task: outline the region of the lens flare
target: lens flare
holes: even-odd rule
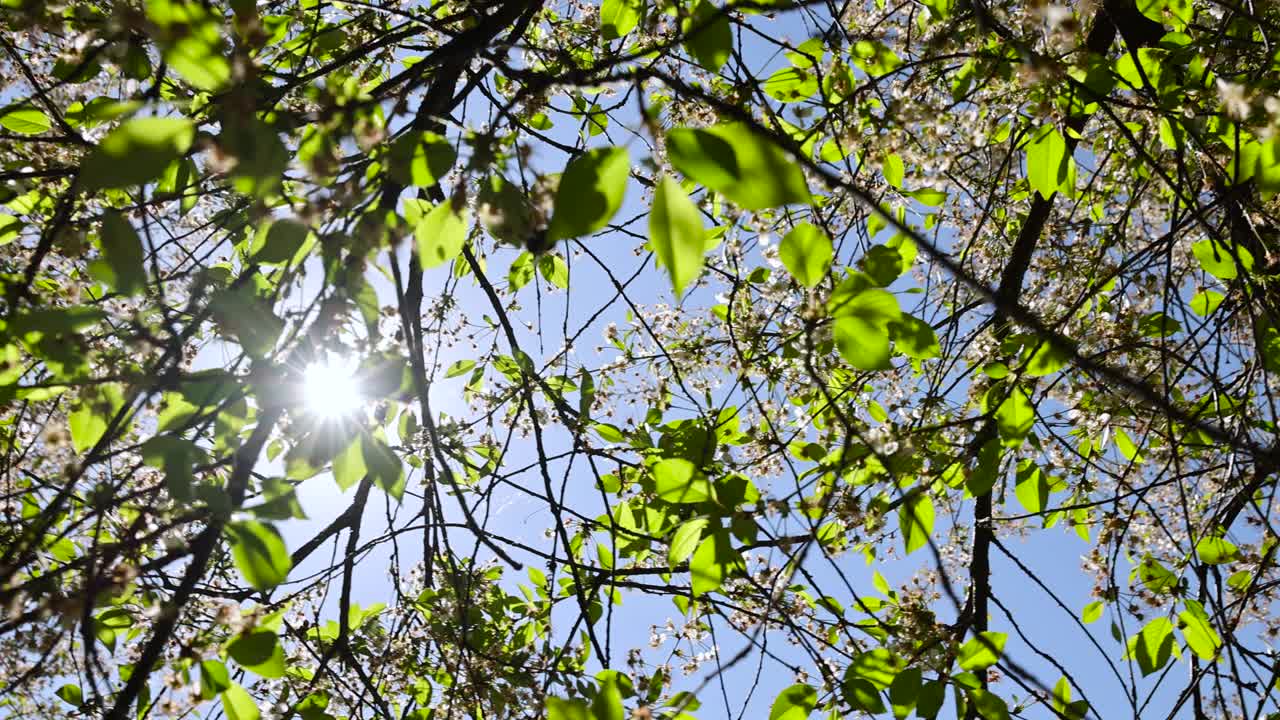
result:
[[[347,416],[358,410],[366,401],[357,375],[355,364],[330,357],[307,366],[303,374],[302,390],[303,400],[309,412],[322,418],[337,418]]]

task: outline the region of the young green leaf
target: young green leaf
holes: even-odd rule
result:
[[[332,474],[340,489],[345,491],[361,480],[367,472],[361,436],[357,434],[345,449],[332,460]]]
[[[935,511],[933,502],[928,492],[918,492],[911,495],[900,507],[898,511],[899,523],[907,555],[927,544],[934,525]]]
[[[718,72],[731,55],[733,41],[732,30],[726,12],[716,7],[707,0],[699,0],[690,17],[686,19],[683,27],[685,48],[698,63],[711,72]]]
[[[469,211],[456,212],[451,202],[446,201],[437,205],[421,219],[415,228],[414,232],[419,260],[424,269],[436,267],[457,257],[465,244],[469,222]]]
[[[887,183],[896,188],[902,188],[905,175],[905,165],[900,155],[893,153],[886,156],[882,164],[882,172]]]
[[[592,720],[625,720],[622,702],[622,695],[615,676],[608,676],[600,685],[599,689],[591,703],[591,712]]]
[[[221,698],[224,712],[229,720],[260,720],[260,712],[257,703],[240,684],[232,682],[229,688],[221,694]]]
[[[1006,445],[1015,446],[1021,443],[1033,426],[1035,419],[1035,409],[1025,392],[1020,388],[1014,387],[996,411],[997,428]]]
[[[987,631],[979,633],[976,637],[972,638],[961,647],[957,655],[957,662],[960,668],[967,670],[982,670],[997,663],[1007,640],[1007,634]]]
[[[1032,188],[1047,199],[1064,187],[1071,175],[1071,165],[1075,162],[1069,154],[1065,140],[1053,125],[1046,125],[1039,129],[1027,148],[1028,179]]]
[[[262,628],[257,628],[252,631],[238,635],[226,645],[226,649],[231,658],[242,667],[264,678],[278,678],[284,676],[286,667],[283,648],[275,631]]]
[[[808,203],[811,199],[803,174],[786,153],[770,140],[740,123],[728,123],[705,129],[684,128],[673,130],[667,134],[667,149],[672,165],[686,176],[723,195],[743,209],[755,211],[796,203]]]
[[[700,543],[690,560],[691,588],[695,596],[718,590],[726,579],[745,570],[745,562],[740,553],[733,547],[729,534],[722,530],[717,530]]]
[[[0,126],[13,132],[25,135],[37,135],[48,131],[51,126],[51,121],[45,113],[33,106],[21,106],[0,111]]]
[[[654,464],[652,471],[658,496],[668,502],[686,504],[704,502],[711,498],[712,490],[710,483],[706,477],[697,471],[693,463],[681,458],[665,458]]]
[[[809,288],[815,287],[827,273],[834,254],[831,240],[822,230],[808,222],[797,225],[785,235],[779,245],[779,258],[790,274],[802,285]]]
[[[1229,247],[1213,239],[1206,239],[1194,243],[1192,247],[1193,253],[1202,268],[1207,272],[1221,280],[1231,280],[1237,278],[1240,268],[1249,273],[1253,266],[1253,258],[1251,253],[1242,246]]]
[[[299,222],[291,220],[276,220],[255,236],[254,244],[249,248],[255,262],[266,264],[282,264],[291,261],[306,241],[310,232],[308,227]]]
[[[207,659],[200,662],[200,683],[201,697],[206,700],[210,700],[218,694],[227,691],[232,685],[227,667],[222,661],[215,659]]]
[[[842,357],[853,367],[863,370],[882,370],[890,367],[890,324],[900,318],[901,312],[895,297],[884,289],[872,288],[858,293],[832,310],[835,317],[833,330],[837,349]]]
[[[162,117],[146,117],[129,120],[109,133],[83,161],[79,178],[82,187],[89,191],[107,188],[120,188],[143,184],[159,178],[170,163],[184,155],[194,141],[194,129],[190,121],[184,118]]]
[[[548,231],[548,240],[553,243],[560,240],[584,236],[595,232],[605,226],[621,207],[630,172],[630,160],[626,148],[606,147],[591,150],[573,159],[565,169],[556,194],[552,219]]]
[[[607,41],[624,37],[635,28],[641,17],[644,7],[644,0],[603,0],[600,9],[600,22],[602,37]]]
[[[123,393],[119,385],[111,383],[86,388],[77,407],[68,416],[69,427],[74,450],[79,454],[95,446],[105,433],[111,420],[124,405]]]
[[[129,223],[117,212],[109,211],[103,216],[100,240],[102,258],[91,265],[91,273],[121,295],[135,295],[144,291],[147,277],[144,262],[144,251],[140,238]]]
[[[1203,537],[1196,543],[1196,553],[1201,562],[1213,565],[1222,564],[1234,561],[1239,555],[1238,549],[1235,545],[1220,537]]]
[[[697,547],[703,531],[709,525],[709,519],[705,517],[697,517],[682,523],[677,529],[671,538],[668,554],[669,563],[674,566],[688,559]]]
[[[650,242],[658,259],[668,272],[675,295],[680,297],[688,285],[700,276],[704,262],[705,234],[701,217],[695,206],[673,178],[663,177],[657,184],[650,216]]]
[[[817,692],[815,688],[806,684],[795,684],[783,690],[777,697],[771,707],[769,720],[806,720],[817,705]]]
[[[1178,626],[1189,648],[1202,660],[1211,661],[1217,656],[1218,651],[1222,646],[1221,638],[1214,629],[1202,604],[1195,600],[1189,598],[1183,601],[1186,609],[1178,615],[1179,621]]]
[[[430,132],[410,132],[397,139],[391,146],[387,161],[388,172],[393,179],[405,186],[430,187],[436,184],[445,176],[456,161],[457,153],[455,149],[445,138]]]
[[[1156,673],[1167,664],[1176,650],[1173,640],[1173,624],[1167,617],[1157,617],[1147,623],[1140,632],[1129,638],[1125,659],[1136,659],[1144,676]]]
[[[258,590],[267,591],[284,581],[292,567],[291,558],[279,532],[271,525],[252,520],[246,520],[228,523],[225,530],[232,543],[232,554],[238,569],[250,585]]]

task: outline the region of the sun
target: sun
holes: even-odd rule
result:
[[[310,413],[321,418],[337,418],[349,416],[361,408],[367,400],[356,372],[356,364],[351,361],[329,356],[307,366],[303,373],[301,393],[304,404]]]

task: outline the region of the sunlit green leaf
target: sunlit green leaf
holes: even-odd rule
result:
[[[822,230],[810,223],[801,223],[793,228],[784,236],[779,245],[779,258],[797,282],[806,287],[812,288],[818,284],[826,274],[831,264],[834,252],[831,240]]]
[[[795,203],[809,203],[810,195],[802,172],[777,145],[742,124],[730,123],[706,129],[676,129],[667,134],[667,148],[672,164],[686,176],[719,193],[746,210],[760,210]],[[770,182],[760,182],[760,178],[769,178]]]
[[[265,591],[273,588],[285,580],[292,566],[290,555],[279,532],[271,525],[252,520],[229,522],[224,530],[232,543],[232,554],[237,567],[247,582],[256,589]]]
[[[169,164],[187,152],[194,140],[194,129],[189,119],[173,117],[146,117],[129,120],[109,133],[84,160],[81,166],[80,181],[84,189],[118,188],[141,184],[158,179]]]
[[[668,177],[662,177],[656,187],[649,221],[650,241],[655,253],[671,279],[673,290],[677,297],[681,296],[688,285],[699,277],[702,271],[705,248],[705,234],[701,217],[696,207],[675,181]]]
[[[621,206],[630,172],[630,159],[626,149],[618,147],[607,147],[591,150],[573,159],[565,169],[556,194],[554,213],[548,231],[548,238],[551,242],[588,235],[604,227],[613,217]]]

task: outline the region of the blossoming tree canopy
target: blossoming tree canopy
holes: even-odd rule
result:
[[[1277,383],[1280,366],[1280,5],[1219,0],[1100,0],[1063,4],[1001,0],[232,0],[0,0],[0,512],[0,715],[16,718],[442,719],[803,718],[1278,718]]]

